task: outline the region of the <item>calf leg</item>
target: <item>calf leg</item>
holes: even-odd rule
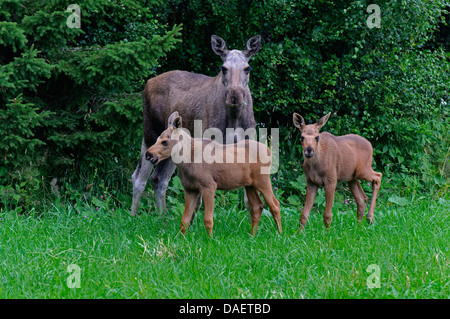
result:
[[[192,216],[197,205],[198,199],[200,197],[200,193],[197,191],[189,191],[185,190],[185,208],[182,216],[181,221],[180,229],[184,236],[190,223],[192,219]]]
[[[249,201],[247,192],[245,188],[244,189],[244,205],[247,210],[251,210],[251,203]]]
[[[164,160],[157,164],[155,169],[150,178],[152,184],[154,189],[156,200],[157,208],[159,213],[162,214],[166,207],[166,199],[165,201],[167,187],[170,179],[174,172],[177,167],[169,157],[168,159]]]
[[[209,235],[212,239],[213,219],[214,206],[215,198],[214,200],[215,194],[215,188],[211,187],[212,188],[206,188],[201,190],[201,194],[203,198],[205,210],[204,219],[205,227]]]
[[[132,176],[133,190],[133,194],[131,212],[132,216],[136,216],[138,212],[138,208],[142,194],[145,189],[148,179],[152,170],[153,166],[150,162],[145,159],[145,154],[148,148],[143,140],[141,148],[141,156],[138,163],[137,167]]]
[[[355,199],[357,206],[357,220],[360,221],[362,220],[366,207],[365,202],[365,198],[367,198],[360,185],[360,181],[358,180],[354,180],[348,182],[349,187]]]
[[[373,171],[372,184],[372,196],[369,210],[367,215],[366,218],[369,223],[373,223],[374,221],[374,211],[376,203],[376,199],[381,183],[382,174],[378,172]]]
[[[258,226],[263,209],[263,204],[259,195],[256,190],[253,186],[247,186],[245,188],[248,200],[248,204],[249,206],[252,225],[251,235],[255,234]]]
[[[365,193],[364,190],[363,190],[360,182],[358,182],[357,185],[359,190],[363,197],[365,204],[369,204],[368,197]]]
[[[281,220],[280,207],[280,203],[275,197],[272,190],[270,180],[269,181],[269,182],[262,185],[258,187],[258,189],[261,193],[263,196],[265,201],[268,206],[273,218],[274,218],[278,231],[281,235],[282,231]]]
[[[326,201],[324,215],[323,215],[325,227],[329,228],[330,225],[332,220],[332,208],[334,201],[335,191],[336,185],[336,181],[331,181],[324,185],[325,193],[325,197]]]
[[[191,218],[190,222],[192,225],[196,212],[200,209],[202,202],[202,198],[200,194],[197,199],[196,205]]]
[[[304,206],[301,214],[300,223],[300,230],[302,230],[306,224],[311,210],[315,200],[317,194],[318,186],[314,184],[310,183],[307,183],[306,192],[306,197]]]

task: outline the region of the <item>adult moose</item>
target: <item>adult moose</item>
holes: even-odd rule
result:
[[[226,139],[226,128],[241,128],[245,130],[256,127],[253,111],[252,98],[248,85],[251,68],[248,63],[250,58],[260,50],[261,39],[259,35],[251,37],[247,42],[244,50],[228,50],[225,42],[220,36],[212,35],[211,42],[213,52],[220,56],[223,62],[220,72],[216,77],[176,70],[167,72],[149,80],[146,85],[143,96],[143,111],[144,135],[141,150],[141,155],[136,169],[132,176],[133,188],[132,215],[137,215],[140,199],[149,177],[154,189],[158,211],[162,213],[165,209],[165,196],[168,183],[176,167],[170,158],[158,163],[150,177],[153,165],[145,159],[145,154],[150,146],[154,144],[159,136],[166,128],[170,114],[177,111],[183,119],[184,127],[194,134],[194,120],[202,120],[202,130],[213,127],[219,129],[222,133],[224,144],[231,139]],[[243,136],[235,136],[234,141],[240,140]],[[198,198],[197,209],[201,202],[201,198]]]

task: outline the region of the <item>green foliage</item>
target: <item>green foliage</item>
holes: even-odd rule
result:
[[[38,85],[42,83],[50,77],[53,66],[45,61],[45,59],[38,57],[39,51],[35,49],[33,44],[29,49],[22,53],[20,57],[14,57],[13,61],[0,67],[0,71],[4,77],[0,79],[0,88],[7,91],[4,96],[6,98],[12,98],[26,91],[36,92]]]
[[[427,190],[434,177],[449,178],[447,159],[450,146],[448,135],[450,65],[448,52],[444,51],[434,35],[438,27],[443,25],[448,7],[448,1],[379,1],[381,16],[381,28],[368,28],[366,21],[370,14],[366,10],[371,1],[246,1],[238,0],[218,3],[212,0],[204,1],[193,0],[189,1],[172,0],[169,8],[164,7],[167,21],[183,24],[190,32],[183,35],[183,43],[169,54],[168,64],[162,65],[164,69],[186,69],[211,75],[217,74],[220,59],[211,52],[209,40],[211,34],[218,34],[226,40],[229,48],[242,48],[249,37],[259,33],[263,36],[262,50],[249,61],[253,67],[250,84],[257,121],[268,127],[288,127],[281,135],[283,149],[298,150],[290,141],[298,134],[292,125],[292,112],[300,112],[308,122],[313,122],[331,110],[334,114],[324,129],[338,135],[356,133],[368,138],[374,146],[375,168],[384,172],[389,163],[391,172],[399,175],[400,189],[407,186],[402,182],[410,175],[419,176],[421,189]],[[282,160],[289,163],[289,156]],[[393,180],[385,180],[391,186]],[[299,151],[294,157],[302,156]]]
[[[81,11],[81,28],[70,28],[66,23],[72,12],[67,12],[67,3],[59,0],[45,1],[12,0],[0,2],[0,46],[2,50],[0,54],[0,135],[0,148],[3,152],[2,170],[24,171],[24,166],[32,164],[33,178],[43,178],[48,182],[55,177],[68,179],[67,173],[78,175],[86,167],[100,167],[104,170],[135,159],[141,138],[141,130],[136,128],[142,122],[142,90],[146,80],[154,74],[159,62],[179,41],[181,26],[161,24],[152,8],[161,1],[77,1]],[[1,174],[0,182],[20,185],[21,177]]]
[[[23,30],[16,25],[18,24],[14,22],[10,22],[0,21],[0,46],[10,46],[14,52],[25,48],[25,45],[27,41]]]
[[[35,107],[33,103],[24,103],[22,94],[18,97],[6,104],[6,109],[0,109],[0,117],[2,124],[2,128],[0,131],[0,151],[3,155],[2,162],[7,165],[13,165],[17,162],[26,162],[24,158],[28,161],[36,156],[35,152],[37,147],[45,143],[35,137],[34,129],[39,126],[52,114],[47,111],[38,113],[38,108]]]
[[[109,176],[101,178],[120,189],[129,189],[128,180],[136,161],[142,136],[142,91],[147,79],[168,70],[181,69],[215,76],[221,59],[211,52],[210,35],[216,33],[225,39],[229,48],[242,49],[250,36],[260,34],[263,40],[262,50],[249,61],[253,68],[250,84],[257,121],[263,127],[280,127],[280,169],[273,184],[282,200],[296,207],[304,201],[303,185],[298,179],[302,172],[298,133],[291,124],[292,112],[300,112],[310,123],[331,110],[333,114],[325,129],[335,134],[356,133],[368,138],[374,146],[374,166],[384,174],[383,188],[397,191],[403,196],[434,188],[441,195],[448,190],[450,173],[449,156],[449,56],[435,35],[448,15],[446,1],[378,1],[381,11],[381,28],[369,29],[366,24],[368,0],[324,1],[320,0],[284,1],[276,0],[254,1],[235,0],[223,2],[208,0],[133,1],[87,0],[77,1],[81,11],[81,28],[69,28],[66,22],[70,14],[65,1],[2,0],[0,4],[0,133],[3,153],[2,172],[17,172],[11,175],[0,173],[0,182],[11,186],[15,194],[24,194],[38,183],[41,188],[57,178],[61,193],[68,192],[67,198],[75,198],[89,182],[95,169]],[[35,200],[21,195],[22,206]],[[176,191],[168,201],[178,202]],[[316,206],[321,208],[321,192]],[[338,206],[345,198],[337,198]]]

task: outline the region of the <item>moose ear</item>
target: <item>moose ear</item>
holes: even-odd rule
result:
[[[320,119],[319,120],[316,124],[318,130],[319,129],[320,131],[320,127],[321,128],[325,125],[329,118],[331,114],[331,112],[329,112],[329,113]]]
[[[212,35],[211,38],[211,44],[213,52],[220,56],[223,60],[225,58],[229,51],[226,46],[226,44],[224,40],[220,37],[216,35]]]
[[[176,129],[178,129],[182,127],[182,120],[181,116],[177,116],[173,121],[172,126]]]
[[[173,126],[174,119],[177,117],[179,117],[179,113],[176,111],[174,112],[169,116],[168,121],[168,127]]]
[[[244,48],[243,52],[247,58],[249,58],[255,54],[260,50],[261,46],[261,36],[259,35],[257,35],[252,37],[247,41],[245,49]]]
[[[304,126],[305,126],[305,122],[303,118],[300,114],[296,113],[294,113],[293,116],[293,120],[294,126],[295,126],[301,130],[303,130]]]

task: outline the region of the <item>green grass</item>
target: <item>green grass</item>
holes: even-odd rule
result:
[[[321,214],[313,211],[304,232],[298,234],[299,208],[287,207],[282,209],[283,235],[277,234],[271,215],[264,213],[256,237],[249,237],[250,223],[247,211],[237,208],[238,194],[226,195],[218,193],[216,199],[214,238],[209,240],[203,225],[203,211],[199,211],[185,238],[178,232],[182,203],[173,204],[165,216],[159,216],[154,213],[145,213],[136,218],[129,216],[129,210],[105,205],[97,209],[99,202],[81,205],[55,205],[43,213],[31,212],[27,215],[12,213],[0,213],[0,298],[450,298],[450,202],[448,198],[435,201],[425,198],[410,198],[409,204],[402,206],[380,200],[375,213],[376,221],[373,225],[356,223],[356,208],[350,205],[343,209],[334,209],[332,226],[328,231],[324,228]],[[80,288],[68,288],[68,264],[77,264],[81,269]],[[368,288],[367,279],[373,273],[365,271],[370,264],[378,264],[380,271],[380,288]]]

